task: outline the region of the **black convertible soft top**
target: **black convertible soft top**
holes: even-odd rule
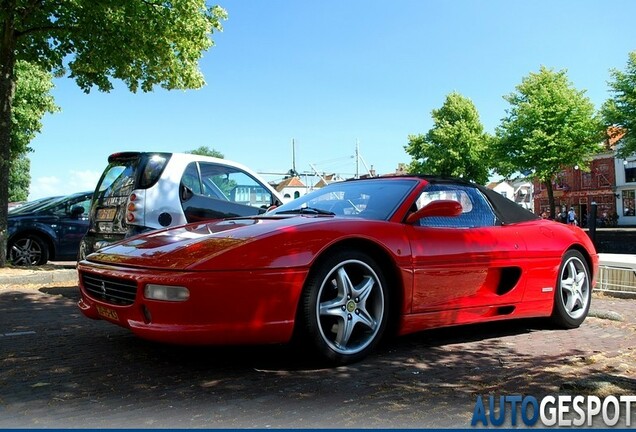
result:
[[[428,176],[418,176],[432,183],[451,183],[468,185],[475,187],[484,194],[491,204],[495,212],[501,223],[505,225],[510,224],[535,220],[540,219],[540,217],[509,199],[496,192],[481,185],[457,178],[447,178]]]
[[[483,186],[460,178],[456,178],[436,176],[411,174],[404,175],[393,175],[384,177],[421,178],[432,184],[458,184],[476,188],[488,199],[500,223],[504,225],[536,220],[541,218],[528,210],[511,200],[494,191]],[[370,177],[362,179],[350,179],[346,181],[362,181],[382,179],[383,177]]]

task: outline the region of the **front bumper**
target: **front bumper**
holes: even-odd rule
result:
[[[285,343],[291,339],[299,299],[307,273],[307,269],[278,269],[226,272],[159,271],[152,269],[136,269],[94,264],[84,261],[79,264],[79,284],[81,295],[78,305],[83,314],[89,318],[105,320],[129,329],[139,337],[162,342],[192,345],[212,345]],[[190,290],[190,296],[187,301],[177,302],[144,299],[143,291],[147,283],[184,286]],[[124,301],[116,300],[110,287],[120,282],[129,287],[131,296]],[[105,280],[103,295],[94,285],[95,280]],[[90,276],[93,285],[89,291],[83,281]]]

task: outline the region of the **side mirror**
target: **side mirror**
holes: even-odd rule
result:
[[[426,205],[417,211],[409,215],[406,220],[406,223],[413,224],[421,219],[421,218],[434,216],[437,217],[455,217],[461,215],[463,210],[461,205],[459,202],[452,200],[436,200]]]
[[[71,218],[76,219],[80,217],[85,211],[84,207],[80,206],[73,206],[71,209]]]
[[[183,182],[181,183],[180,184],[180,198],[182,202],[188,201],[189,199],[193,197],[194,193],[190,187],[186,186]]]

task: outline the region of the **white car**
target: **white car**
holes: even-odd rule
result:
[[[181,153],[123,152],[109,155],[108,164],[98,183],[92,200],[89,218],[89,229],[82,241],[79,254],[80,259],[108,244],[145,231],[181,225],[193,222],[264,213],[268,208],[282,204],[282,198],[278,192],[256,173],[241,164],[224,159]]]

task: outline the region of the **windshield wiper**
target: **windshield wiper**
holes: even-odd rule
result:
[[[276,214],[308,214],[329,215],[336,215],[333,212],[317,208],[311,207],[301,207],[295,209],[276,212]]]

